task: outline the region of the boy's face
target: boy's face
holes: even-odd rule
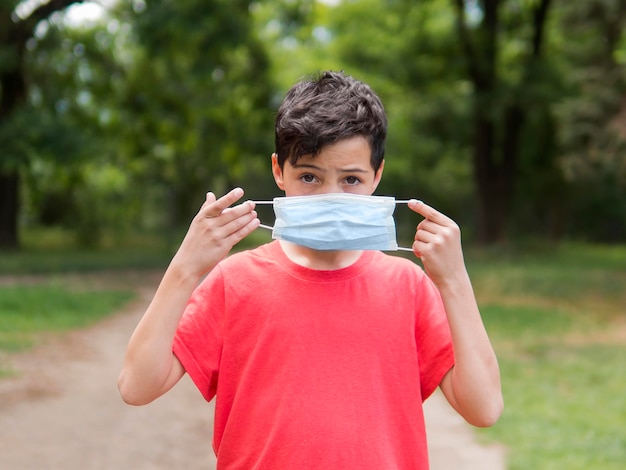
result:
[[[359,136],[343,140],[323,148],[316,157],[302,156],[294,166],[287,159],[282,170],[278,163],[276,154],[272,155],[272,170],[277,186],[284,191],[286,196],[298,196],[331,193],[349,193],[365,195],[373,194],[382,177],[384,160],[376,173],[372,167],[370,161],[371,150],[369,144],[365,138]]]

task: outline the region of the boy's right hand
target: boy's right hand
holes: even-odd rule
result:
[[[205,202],[191,223],[187,233],[172,262],[181,272],[193,276],[200,277],[209,271],[231,251],[232,247],[256,229],[260,224],[253,202],[248,201],[234,207],[230,207],[243,196],[244,192],[241,188],[235,188],[218,200],[212,192],[207,193]]]

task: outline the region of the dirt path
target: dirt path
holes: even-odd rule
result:
[[[145,407],[135,408],[122,404],[116,389],[116,380],[128,338],[152,295],[156,280],[148,279],[150,287],[141,288],[141,297],[122,311],[93,327],[50,339],[36,350],[12,358],[13,366],[19,373],[18,377],[0,380],[0,469],[21,470],[33,469],[86,470],[215,469],[215,460],[210,446],[212,427],[212,406],[206,404],[187,377],[167,395]],[[481,447],[475,442],[472,431],[449,407],[442,397],[436,393],[426,404],[432,470],[504,470],[504,451],[499,447]]]

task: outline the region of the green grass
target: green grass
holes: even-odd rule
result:
[[[118,240],[112,239],[99,248],[82,248],[76,247],[70,234],[58,230],[44,229],[33,232],[26,232],[22,237],[22,246],[20,250],[0,251],[0,275],[38,274],[94,271],[124,269],[140,269],[161,268],[167,265],[173,253],[169,238],[157,236],[153,234],[142,234]]]
[[[48,284],[44,285],[20,285],[0,287],[0,351],[11,352],[19,351],[32,346],[38,334],[43,332],[60,331],[83,327],[91,324],[119,308],[133,297],[133,292],[126,290],[113,289],[93,290],[79,290],[58,284]]]
[[[499,358],[506,408],[499,422],[492,428],[479,431],[482,438],[503,443],[508,447],[508,470],[592,469],[612,470],[622,469],[626,460],[626,399],[626,247],[602,247],[571,244],[516,253],[473,253],[467,257],[485,323]]]
[[[626,438],[623,431],[626,420],[626,407],[623,400],[624,394],[623,364],[626,363],[626,351],[612,345],[595,345],[585,346],[546,345],[512,355],[504,354],[499,358],[504,374],[503,386],[506,399],[506,411],[497,426],[486,432],[488,436],[509,446],[508,470],[536,469],[546,470],[551,469],[622,469],[626,458]]]
[[[166,267],[186,234],[182,232],[160,234],[156,233],[132,235],[127,235],[122,238],[107,240],[100,249],[75,247],[71,234],[57,229],[40,229],[32,232],[25,232],[22,236],[23,249],[13,251],[0,251],[0,275],[40,274],[128,269],[161,269]],[[271,240],[271,233],[258,229],[233,249],[237,250],[252,247]]]
[[[92,271],[124,269],[130,268],[137,269],[161,268],[167,265],[172,254],[155,253],[147,252],[141,249],[117,248],[115,249],[90,250],[58,249],[49,251],[5,252],[0,253],[0,275],[29,274],[42,274],[62,272],[85,272]]]

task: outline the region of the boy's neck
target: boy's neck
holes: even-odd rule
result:
[[[315,250],[282,240],[278,240],[282,249],[286,256],[293,262],[299,265],[310,269],[321,270],[335,270],[347,267],[355,263],[361,257],[362,250],[336,251],[323,251]]]

